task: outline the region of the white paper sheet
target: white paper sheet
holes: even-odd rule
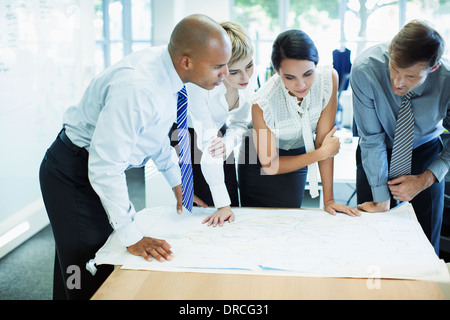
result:
[[[418,223],[412,207],[409,203],[405,204],[387,213],[364,213],[359,217],[351,217],[344,214],[333,216],[326,212],[315,210],[297,210],[233,208],[237,220],[232,223],[225,223],[223,227],[208,227],[201,223],[203,219],[214,212],[213,208],[194,208],[193,214],[177,215],[175,207],[163,207],[146,209],[136,214],[136,220],[144,234],[152,237],[164,239],[171,244],[175,259],[161,263],[156,261],[148,262],[141,257],[130,254],[122,245],[114,233],[96,255],[95,264],[108,264],[121,265],[127,269],[182,271],[283,274],[329,277],[391,278],[429,280],[446,282],[450,281],[449,273],[444,261],[438,258]]]

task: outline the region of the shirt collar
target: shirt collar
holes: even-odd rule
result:
[[[413,91],[415,94],[415,96],[421,96],[429,81],[426,80],[428,80],[428,76],[427,79],[418,87],[413,90]]]
[[[168,74],[170,81],[172,85],[172,90],[174,94],[176,94],[183,88],[184,84],[180,77],[176,71],[167,47],[163,50],[162,57],[163,63]]]
[[[286,101],[290,102],[289,103],[288,105],[293,108],[302,115],[307,109],[305,100],[307,100],[309,96],[309,91],[308,94],[303,99],[302,103],[299,106],[299,101],[297,97],[290,94],[288,89],[285,87],[281,77],[278,76],[279,86],[285,97]]]

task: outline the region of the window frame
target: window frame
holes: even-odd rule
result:
[[[123,57],[133,52],[133,44],[140,43],[147,43],[152,46],[152,33],[150,32],[150,39],[133,39],[132,20],[132,0],[120,0],[122,7],[122,33],[121,31],[122,38],[119,40],[112,40],[110,26],[111,21],[109,11],[109,7],[112,1],[110,0],[101,0],[102,4],[102,17],[103,23],[102,34],[103,38],[95,40],[96,48],[101,47],[103,51],[103,68],[108,68],[111,64],[111,45],[121,42],[123,49],[122,53]],[[152,17],[153,5],[152,0],[149,0],[150,4],[149,6],[150,10],[150,17]],[[152,28],[152,21],[150,21],[150,25]]]

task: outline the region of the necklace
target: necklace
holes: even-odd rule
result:
[[[238,107],[239,97],[239,95],[236,100],[236,101],[233,106],[229,108],[229,111],[231,111],[237,108]]]
[[[227,88],[226,99],[227,102],[229,107],[229,111],[236,109],[238,107],[239,97],[239,93],[236,88],[234,91],[232,88]]]

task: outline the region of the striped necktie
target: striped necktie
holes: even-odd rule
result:
[[[411,104],[411,99],[414,95],[414,92],[409,92],[403,97],[397,121],[394,139],[394,143],[392,152],[389,176],[390,180],[404,175],[408,175],[411,174],[411,165],[414,131],[414,116]]]
[[[189,133],[187,126],[187,94],[186,89],[183,85],[183,89],[178,92],[177,113],[177,122],[179,149],[180,165],[181,169],[182,191],[182,204],[188,211],[192,212],[194,194],[193,189],[193,179]]]

